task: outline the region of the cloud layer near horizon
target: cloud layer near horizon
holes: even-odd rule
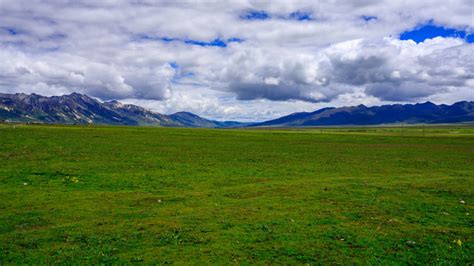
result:
[[[0,0],[0,90],[7,92],[32,92],[49,95],[69,93],[76,91],[103,99],[123,99],[164,113],[182,110],[191,111],[214,118],[253,120],[266,119],[293,111],[310,110],[327,105],[375,104],[389,102],[431,101],[450,102],[461,100],[474,100],[474,45],[459,36],[433,38],[417,43],[411,40],[399,40],[400,34],[426,24],[435,25],[464,32],[468,35],[474,30],[473,8],[470,1],[374,1],[370,0],[350,1],[332,1],[316,4],[312,1],[220,1],[201,3],[193,1],[38,1]]]

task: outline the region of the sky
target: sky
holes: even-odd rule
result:
[[[0,93],[35,93],[48,96],[80,92],[104,101],[113,99],[142,106],[157,112],[168,114],[179,111],[189,111],[208,118],[222,120],[261,121],[300,111],[310,111],[329,106],[373,105],[422,102],[429,101],[448,104],[464,100],[474,100],[474,6],[471,0],[410,1],[402,0],[307,1],[259,0],[212,1],[90,0],[0,0]]]

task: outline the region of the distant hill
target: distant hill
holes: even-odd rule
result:
[[[464,101],[449,105],[437,105],[429,102],[418,104],[400,104],[369,107],[362,105],[350,107],[332,108],[325,108],[312,112],[306,112],[296,113],[276,119],[254,124],[253,126],[260,127],[287,127],[310,126],[362,125],[370,125],[389,124],[405,122],[406,123],[451,123],[474,122],[474,102],[468,102]]]
[[[474,102],[459,102],[452,105],[437,105],[430,102],[418,104],[400,104],[369,107],[363,105],[335,108],[325,108],[310,112],[294,113],[280,118],[259,123],[244,123],[232,121],[219,121],[209,120],[188,112],[178,112],[170,115],[160,114],[132,104],[125,104],[115,101],[101,102],[84,94],[74,93],[68,95],[47,97],[35,94],[0,94],[0,121],[63,124],[94,124],[117,125],[140,125],[174,127],[194,127],[217,128],[244,127],[288,127],[311,126],[362,125],[373,125],[401,123],[453,123],[474,122]]]
[[[124,104],[117,101],[101,102],[86,95],[77,93],[73,93],[69,95],[47,97],[35,94],[26,95],[21,93],[13,94],[0,94],[0,121],[15,122],[47,123],[56,124],[95,124],[118,125],[138,125],[161,126],[186,127],[235,127],[248,124],[230,121],[224,122],[209,120],[188,112],[179,112],[171,115],[167,115],[156,113],[135,105],[129,104]]]

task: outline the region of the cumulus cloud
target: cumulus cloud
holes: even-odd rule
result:
[[[459,39],[449,38],[437,38],[417,44],[412,41],[403,41],[388,37],[379,40],[357,39],[338,43],[314,52],[301,50],[297,53],[293,50],[275,48],[272,53],[256,46],[235,52],[225,64],[220,73],[220,80],[226,90],[232,91],[242,100],[250,100],[262,98],[279,101],[292,99],[315,102],[326,102],[334,100],[340,95],[354,92],[358,88],[363,88],[368,96],[372,96],[389,101],[412,101],[446,91],[448,87],[465,87],[474,74],[474,66],[470,59],[474,53],[473,46]]]
[[[188,1],[150,1],[146,0],[88,1],[0,0],[0,90],[8,92],[33,92],[51,95],[77,91],[104,99],[124,99],[143,103],[156,110],[169,111],[190,110],[213,117],[241,118],[248,117],[268,118],[288,111],[309,110],[328,105],[436,100],[474,100],[474,47],[463,38],[436,38],[417,43],[410,40],[398,40],[401,33],[427,23],[463,31],[468,36],[474,32],[472,2],[464,0],[442,1],[374,1],[370,0],[317,2],[309,0],[293,1],[214,1],[203,3]]]
[[[262,98],[273,100],[282,100],[297,99],[309,101],[326,101],[338,93],[336,89],[327,87],[328,81],[326,77],[320,68],[321,63],[315,55],[307,54],[295,54],[291,52],[280,49],[276,49],[272,52],[264,51],[262,49],[253,47],[236,52],[227,61],[219,74],[219,81],[223,84],[223,88],[237,94],[239,100],[250,100]]]
[[[133,97],[161,100],[167,97],[170,89],[170,82],[176,71],[168,64],[146,67],[130,65],[112,65],[101,62],[91,61],[86,58],[65,53],[41,54],[24,53],[8,48],[0,51],[2,62],[0,66],[0,86],[7,90],[13,90],[17,88],[29,90],[29,87],[41,87],[47,90],[46,94],[55,93],[47,87],[63,87],[62,91],[71,92],[77,91],[105,99]]]
[[[412,41],[402,41],[390,38],[386,38],[379,42],[360,40],[348,41],[329,48],[328,53],[331,64],[332,80],[336,83],[362,87],[366,88],[365,93],[384,100],[395,101],[408,101],[419,100],[425,97],[446,91],[448,87],[463,87],[468,86],[467,81],[472,78],[474,71],[473,65],[468,58],[474,54],[473,46],[459,39],[447,38],[437,38],[417,44]]]

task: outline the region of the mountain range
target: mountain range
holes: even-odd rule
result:
[[[132,104],[124,104],[114,100],[105,102],[101,102],[84,94],[74,93],[68,95],[47,97],[35,94],[0,94],[0,121],[13,122],[64,124],[96,124],[137,126],[138,125],[176,127],[195,127],[218,128],[241,127],[289,127],[312,126],[363,125],[371,125],[403,123],[457,123],[474,122],[474,102],[463,101],[450,105],[437,105],[430,102],[414,104],[398,104],[368,107],[363,105],[335,108],[325,108],[310,112],[304,112],[294,113],[280,118],[259,123],[244,123],[232,121],[217,121],[206,119],[189,112],[180,112],[169,115],[157,113]]]
[[[363,105],[349,107],[331,108],[325,108],[312,112],[306,112],[294,113],[277,119],[255,124],[252,126],[265,127],[288,127],[311,126],[326,126],[349,125],[373,125],[402,123],[415,124],[457,123],[474,122],[474,102],[463,101],[450,105],[443,104],[439,105],[429,102],[413,104],[398,104],[368,107]]]
[[[101,102],[86,95],[77,93],[73,93],[69,95],[47,97],[35,94],[28,95],[23,93],[11,94],[0,94],[0,121],[11,122],[43,123],[58,124],[93,124],[116,125],[126,125],[135,126],[140,125],[155,126],[178,127],[209,127],[207,128],[244,126],[248,124],[231,121],[227,121],[223,122],[219,121],[209,120],[188,112],[180,112],[169,115],[160,114],[132,104],[125,104],[115,101]]]

